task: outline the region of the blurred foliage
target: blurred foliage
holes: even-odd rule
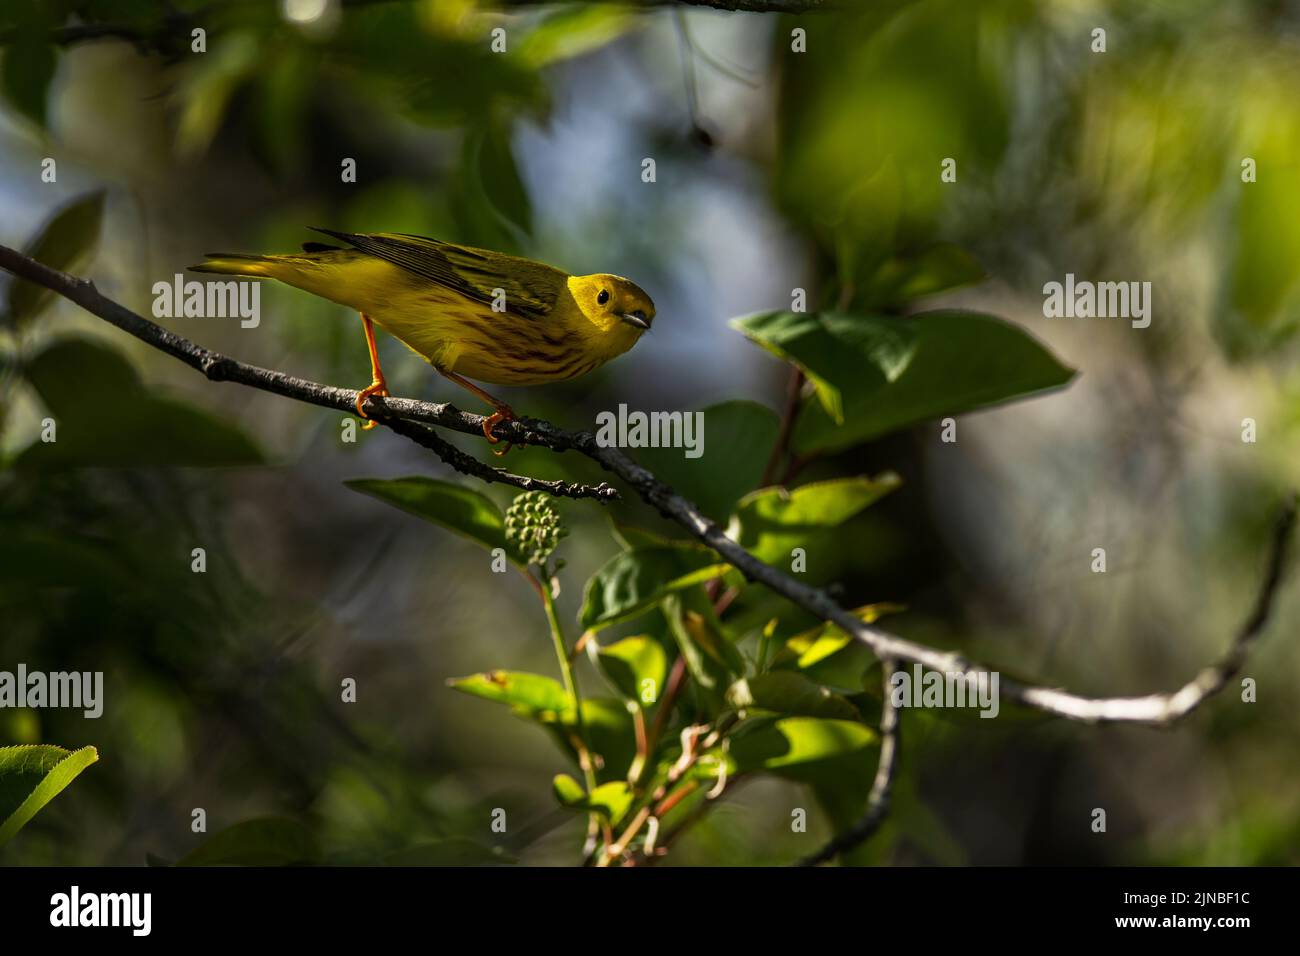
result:
[[[99,235],[105,194],[101,191],[85,196],[62,209],[43,227],[24,253],[60,271],[72,272],[88,258]],[[8,287],[7,317],[20,331],[54,301],[56,295],[46,288],[21,280],[14,280]]]

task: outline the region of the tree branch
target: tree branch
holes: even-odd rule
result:
[[[443,461],[457,471],[480,479],[487,483],[502,483],[528,491],[544,491],[554,496],[577,499],[592,498],[603,502],[621,499],[617,489],[604,482],[594,486],[579,483],[545,479],[519,475],[485,464],[444,439],[431,427],[383,413],[377,413],[372,417],[397,433],[432,451]]]
[[[357,391],[323,385],[237,361],[229,357],[204,348],[153,323],[99,293],[93,283],[55,270],[0,244],[0,268],[56,292],[95,315],[199,371],[212,381],[229,381],[355,415]],[[488,465],[455,447],[432,429],[411,420],[408,406],[423,406],[434,412],[432,420],[473,434],[476,429],[481,436],[481,417],[462,412],[450,405],[371,398],[364,404],[368,415],[434,453],[455,470],[490,483],[501,483],[527,490],[541,490],[560,497],[618,500],[618,490],[603,482],[596,486],[517,475]]]
[[[819,589],[809,587],[764,563],[726,536],[724,530],[678,493],[616,448],[600,446],[591,432],[570,432],[545,421],[525,418],[498,424],[493,434],[516,444],[540,445],[558,452],[575,450],[618,476],[652,507],[719,554],[748,580],[764,585],[821,620],[829,621],[868,647],[879,659],[913,663],[945,673],[976,674],[991,671],[955,653],[912,642],[858,619]],[[1254,641],[1267,624],[1281,579],[1296,514],[1296,496],[1290,493],[1277,519],[1264,578],[1250,616],[1223,658],[1174,692],[1133,697],[1098,698],[999,678],[1000,697],[1061,717],[1088,723],[1119,722],[1166,727],[1187,715],[1219,691],[1238,673]],[[203,372],[210,380],[235,382],[293,399],[347,412],[353,412],[357,391],[316,383],[245,364],[200,347],[102,296],[92,283],[52,269],[12,249],[0,245],[0,267],[54,291],[154,347]],[[480,436],[483,416],[466,413],[449,404],[371,397],[366,404],[367,413],[385,422],[395,418],[422,422]]]
[[[881,740],[877,771],[868,797],[865,813],[852,827],[834,838],[818,851],[799,861],[796,865],[807,867],[816,866],[856,847],[872,836],[883,822],[889,808],[893,782],[896,770],[899,741],[899,709],[894,706],[891,680],[896,670],[896,662],[887,660],[882,662],[883,688],[882,711],[879,725]]]

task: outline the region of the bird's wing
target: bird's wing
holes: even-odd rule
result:
[[[413,235],[381,233],[375,234],[355,234],[317,228],[313,230],[341,239],[362,252],[389,262],[474,300],[490,305],[495,301],[498,289],[504,291],[506,311],[530,318],[543,319],[552,311],[568,277],[563,271],[534,261]]]

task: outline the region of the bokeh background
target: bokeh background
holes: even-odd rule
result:
[[[519,411],[585,429],[602,409],[696,409],[738,398],[781,409],[787,370],[727,324],[807,289],[811,304],[899,310],[879,288],[882,265],[950,249],[975,280],[904,306],[979,308],[1022,326],[1080,374],[1064,390],[960,418],[955,445],[924,424],[810,463],[805,477],[896,470],[905,484],[827,543],[844,601],[905,604],[891,628],[1046,683],[1102,695],[1173,689],[1218,655],[1250,608],[1277,502],[1300,477],[1300,344],[1295,341],[1300,243],[1300,4],[1282,1],[1145,3],[895,0],[792,15],[725,13],[697,6],[304,0],[212,4],[53,0],[1,12],[0,242],[20,248],[67,202],[103,190],[98,242],[74,264],[108,295],[149,316],[153,288],[211,251],[290,251],[313,236],[306,227],[412,232],[529,255],[573,271],[627,274],[656,299],[656,326],[634,351],[576,383],[505,393]],[[98,746],[102,758],[0,853],[2,864],[129,864],[181,858],[205,839],[190,830],[192,808],[206,809],[209,832],[262,816],[296,820],[328,861],[374,862],[422,845],[496,844],[527,864],[576,863],[585,823],[554,804],[550,777],[571,767],[534,726],[446,687],[446,679],[499,667],[553,674],[547,626],[525,581],[492,573],[481,549],[343,487],[348,478],[452,474],[429,454],[382,428],[344,444],[339,415],[203,378],[62,301],[0,327],[0,666],[105,671],[106,713],[0,711],[0,741]],[[1173,731],[1084,727],[1007,712],[995,722],[904,713],[904,753],[893,817],[859,859],[879,863],[1300,863],[1300,587],[1292,577],[1246,673],[1258,681],[1258,703],[1242,704],[1234,687]],[[257,329],[219,318],[162,320],[182,335],[245,361],[356,388],[370,371],[356,315],[267,283]],[[761,778],[736,789],[675,846],[667,864],[788,863],[829,836],[828,822],[799,784]],[[573,620],[587,576],[618,549],[610,518],[669,532],[654,514],[635,506],[566,502],[562,613]],[[1153,282],[1153,323],[1042,317],[1042,285],[1065,276]],[[135,407],[104,373],[104,348],[122,357],[153,395],[186,405],[215,466],[132,425]],[[52,409],[101,424],[99,442],[47,467],[22,456]],[[390,338],[380,348],[394,393],[478,408]],[[600,479],[583,461],[517,448],[507,462],[522,473]],[[79,343],[32,382],[24,364],[68,339]],[[790,808],[810,807],[809,833],[790,832]],[[509,811],[507,834],[488,830],[495,807]],[[1092,808],[1107,808],[1109,832],[1091,832]],[[207,549],[207,573],[190,572],[192,548]],[[357,703],[339,702],[345,677],[358,680]],[[492,28],[506,28],[507,53],[490,51]],[[206,53],[191,52],[192,26],[206,28]],[[1090,572],[1095,547],[1107,549],[1108,573]],[[938,177],[945,157],[957,159],[957,183]],[[57,159],[57,182],[41,182],[43,158]],[[592,689],[602,678],[582,660],[578,679]],[[357,182],[341,182],[342,159],[356,159]],[[459,445],[487,459],[484,443],[455,435]],[[1258,441],[1242,442],[1242,419],[1257,422]],[[643,158],[656,159],[656,182],[642,182]]]

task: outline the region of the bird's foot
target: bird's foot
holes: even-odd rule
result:
[[[509,405],[502,404],[495,406],[495,412],[483,420],[482,430],[488,442],[494,445],[499,444],[501,440],[492,433],[496,425],[502,422],[511,421],[517,417]],[[497,456],[503,456],[512,448],[512,443],[508,443],[503,450],[493,450]]]
[[[367,416],[363,410],[364,403],[370,396],[386,397],[390,396],[385,380],[380,377],[371,382],[370,386],[358,392],[355,404],[358,415],[367,422],[362,429],[367,430],[374,428],[378,423]]]

